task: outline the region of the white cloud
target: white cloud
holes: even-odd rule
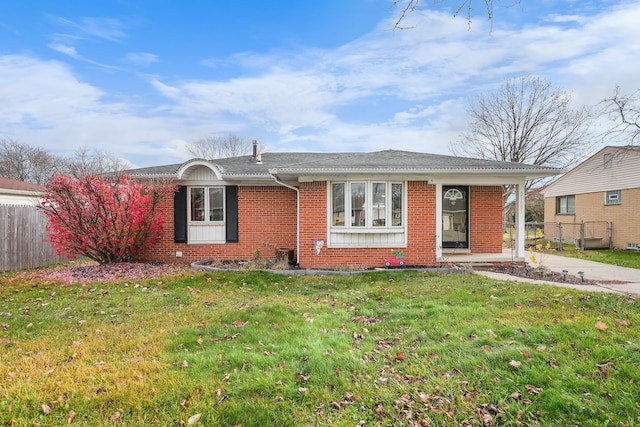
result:
[[[640,33],[635,29],[640,18],[640,4],[625,4],[593,16],[555,16],[547,22],[518,29],[496,22],[491,32],[485,24],[475,22],[470,30],[464,20],[432,12],[414,12],[406,23],[414,29],[390,31],[392,21],[382,22],[373,32],[333,50],[314,49],[294,54],[240,52],[225,60],[218,59],[202,60],[206,64],[224,67],[227,72],[241,66],[238,77],[221,80],[190,77],[188,65],[181,77],[146,76],[149,85],[113,103],[102,88],[78,77],[67,64],[21,55],[0,56],[0,81],[13,83],[0,86],[0,132],[51,150],[63,151],[85,146],[97,147],[141,165],[179,162],[187,158],[185,144],[207,134],[223,135],[229,133],[260,139],[273,151],[321,151],[366,150],[393,148],[446,153],[450,142],[466,129],[466,105],[481,93],[494,89],[507,78],[527,74],[539,75],[573,93],[576,104],[593,104],[612,93],[616,85],[637,90],[637,59],[640,53]],[[76,23],[62,21],[67,27],[77,29],[75,36],[56,38],[49,47],[74,59],[92,62],[80,54],[73,37],[90,36],[118,42],[127,37],[118,21],[83,21]],[[132,51],[125,59],[140,66],[158,63],[156,54]],[[159,100],[145,100],[142,94],[152,88]]]
[[[120,41],[126,37],[123,23],[117,19],[107,18],[84,17],[76,21],[70,20],[59,16],[49,15],[50,20],[67,28],[77,35],[84,38],[97,38],[112,41]]]
[[[57,42],[52,42],[47,46],[51,49],[79,61],[88,63],[102,68],[114,70],[119,70],[119,68],[115,66],[110,65],[101,63],[88,58],[78,53],[76,47],[59,43]]]
[[[79,56],[74,46],[65,45],[60,43],[53,42],[48,45],[50,48],[58,52],[76,59],[80,57]]]
[[[58,16],[48,15],[50,20],[72,31],[69,32],[57,32],[51,35],[51,42],[47,45],[53,50],[79,61],[85,62],[105,69],[118,70],[119,68],[115,66],[100,62],[78,52],[78,46],[85,42],[93,40],[105,40],[111,42],[119,42],[124,39],[126,35],[123,30],[123,24],[118,20],[107,18],[101,18],[85,17],[76,22]],[[146,57],[146,62],[153,59],[150,57]],[[141,60],[141,56],[136,59]]]
[[[72,73],[69,67],[57,61],[43,61],[29,56],[12,55],[0,57],[0,81],[11,82],[0,86],[0,135],[13,137],[23,142],[46,149],[57,154],[69,155],[81,147],[96,147],[139,164],[155,163],[156,159],[149,159],[151,153],[159,159],[170,162],[185,158],[184,146],[173,142],[189,135],[176,118],[159,116],[145,117],[131,105],[106,101],[104,92],[89,84],[79,81]]]
[[[130,52],[124,57],[125,61],[135,65],[144,66],[149,66],[155,63],[159,60],[157,55],[149,53],[143,52]]]

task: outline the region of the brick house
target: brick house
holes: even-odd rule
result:
[[[544,217],[545,222],[555,222],[563,224],[598,222],[607,222],[611,224],[611,242],[613,247],[623,249],[640,249],[640,147],[622,146],[606,146],[544,189],[545,210]],[[600,247],[609,247],[609,241],[598,241],[591,244]],[[601,230],[597,236],[586,236],[592,239],[605,239]]]
[[[145,168],[128,171],[132,176],[142,178],[169,178],[175,180],[180,190],[164,205],[167,224],[160,243],[139,256],[139,261],[198,261],[210,258],[220,260],[250,260],[257,249],[268,258],[281,248],[292,248],[296,263],[302,268],[345,268],[382,266],[395,249],[402,252],[408,265],[434,265],[453,256],[502,257],[502,186],[510,183],[518,188],[517,219],[520,232],[515,255],[521,261],[524,256],[524,184],[529,179],[559,174],[557,169],[513,163],[392,150],[367,153],[260,153],[255,141],[252,155],[214,160],[194,159],[181,164]]]

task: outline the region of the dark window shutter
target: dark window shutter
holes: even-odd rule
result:
[[[226,243],[237,243],[239,240],[238,213],[238,186],[228,186],[225,188],[226,206]]]
[[[178,191],[174,195],[174,243],[187,243],[187,186],[178,186]]]

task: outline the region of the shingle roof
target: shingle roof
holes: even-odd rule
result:
[[[129,174],[133,176],[174,176],[182,164],[171,164],[167,165],[140,168],[121,171],[124,173]]]
[[[0,177],[0,189],[16,190],[21,191],[30,191],[39,192],[44,191],[44,187],[35,184],[3,177]]]
[[[271,178],[271,174],[303,175],[310,174],[351,173],[427,173],[480,172],[491,173],[510,172],[526,174],[531,173],[554,175],[564,172],[555,168],[483,159],[475,159],[443,155],[395,150],[386,150],[375,152],[315,153],[307,152],[263,153],[259,164],[250,155],[238,157],[212,160],[208,162],[217,167],[225,178],[242,177]],[[174,176],[183,165],[194,160],[185,163],[136,169],[127,172],[136,176]]]
[[[387,150],[371,153],[338,153],[329,158],[315,159],[282,167],[274,168],[280,171],[297,171],[301,172],[324,171],[366,172],[387,171],[419,171],[424,172],[473,170],[471,171],[510,170],[518,170],[522,171],[531,170],[552,170],[552,168],[541,167],[509,162],[504,162],[492,160],[478,159],[394,150]]]

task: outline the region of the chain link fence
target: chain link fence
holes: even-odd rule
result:
[[[584,221],[578,223],[556,222],[529,222],[525,223],[525,248],[540,245],[547,246],[552,249],[559,250],[563,250],[563,245],[571,245],[581,250],[590,249],[612,249],[612,223],[604,221]],[[515,244],[516,232],[515,224],[511,222],[507,222],[504,226],[504,240],[505,246],[512,248]]]

